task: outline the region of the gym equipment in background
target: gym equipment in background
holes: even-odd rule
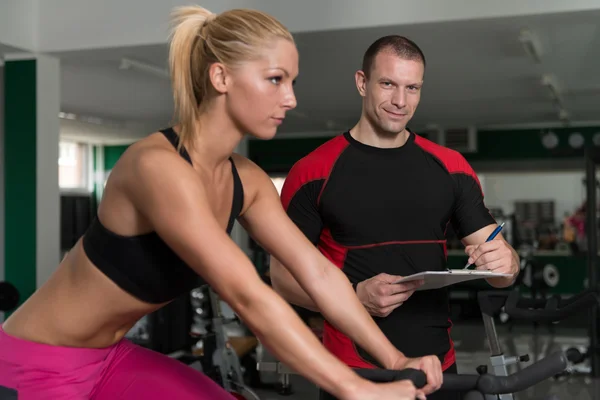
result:
[[[223,309],[223,304],[220,298],[207,284],[191,291],[190,295],[193,312],[193,323],[191,327],[191,334],[198,337],[198,342],[193,346],[190,366],[194,367],[200,370],[236,397],[247,400],[259,400],[258,395],[252,390],[250,386],[258,375],[255,367],[256,363],[251,354],[256,348],[258,341],[253,335],[248,335],[245,329],[241,325],[236,315],[231,311],[227,316]],[[250,368],[245,368],[242,364],[245,360],[250,360]]]
[[[11,311],[17,307],[19,303],[20,297],[19,293],[15,286],[8,282],[2,281],[0,284],[0,312],[6,312]]]
[[[588,272],[587,287],[597,293],[600,291],[600,274],[598,274],[598,230],[597,189],[598,191],[596,169],[598,164],[600,164],[600,149],[591,146],[586,148],[584,157],[585,161],[586,181],[586,199],[587,209],[585,230],[587,238],[587,254]],[[596,304],[590,308],[590,324],[589,329],[591,376],[594,378],[600,378],[600,355],[598,349],[600,349],[600,311],[600,307]]]
[[[507,376],[497,376],[485,373],[475,374],[453,374],[445,373],[440,391],[455,391],[466,392],[462,399],[466,400],[477,400],[492,399],[502,395],[521,391],[537,384],[568,368],[569,363],[567,355],[561,352],[557,352],[522,370]],[[421,370],[408,369],[399,371],[379,369],[356,369],[357,374],[373,382],[389,382],[407,380],[411,380],[417,389],[425,386],[426,382],[425,374]],[[325,395],[320,400],[336,400],[332,396]],[[554,395],[549,399],[555,399]]]
[[[507,356],[503,351],[496,330],[494,318],[504,311],[510,318],[540,323],[556,323],[576,314],[597,306],[600,301],[600,297],[596,291],[589,290],[566,299],[555,296],[548,298],[533,299],[522,295],[517,291],[495,290],[478,292],[478,299],[483,319],[483,323],[490,348],[490,363],[494,372],[489,374],[487,364],[477,367],[478,375],[448,375],[448,382],[445,374],[443,388],[447,390],[476,390],[464,398],[495,400],[514,400],[513,393],[529,388],[546,379],[571,374],[575,365],[585,360],[589,356],[575,347],[564,350],[560,350],[535,360],[532,364],[511,375],[507,367],[531,361],[529,354]],[[257,366],[260,371],[274,372],[280,375],[283,382],[289,382],[289,378],[294,372],[283,364],[277,361],[260,359]],[[374,376],[390,373],[374,369]]]
[[[565,299],[557,295],[547,298],[537,298],[526,297],[517,291],[509,291],[493,290],[478,292],[478,299],[482,315],[484,326],[490,349],[490,363],[495,375],[505,377],[509,376],[508,367],[515,364],[519,370],[519,364],[530,361],[530,354],[506,356],[502,348],[496,330],[494,318],[502,312],[512,319],[540,323],[557,323],[570,317],[580,312],[584,312],[592,308],[597,307],[600,301],[600,297],[596,291],[588,290]],[[573,369],[573,365],[583,362],[587,358],[587,354],[582,354],[580,350],[573,347],[563,352],[571,364],[569,371],[558,372],[554,375],[564,375],[570,373]],[[497,400],[513,400],[513,394],[508,393],[497,396]],[[476,368],[480,374],[487,374],[487,366],[483,365]]]

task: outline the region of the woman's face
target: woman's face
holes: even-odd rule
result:
[[[256,60],[244,63],[241,68],[236,69],[231,73],[232,82],[229,87],[226,103],[227,111],[243,132],[260,139],[270,139],[274,137],[278,128],[283,122],[287,111],[294,109],[297,105],[293,85],[298,73],[298,54],[295,44],[285,39],[278,39],[272,46],[265,48],[261,57]]]

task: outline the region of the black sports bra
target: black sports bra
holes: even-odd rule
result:
[[[175,252],[154,232],[133,236],[124,236],[118,235],[106,229],[96,216],[83,237],[83,248],[88,257],[95,266],[124,290],[143,301],[156,304],[173,300],[182,294],[205,283],[201,277],[183,262]],[[226,233],[231,233],[235,220],[240,214],[243,204],[243,187],[233,160],[230,158],[232,168],[234,187],[232,207]],[[176,148],[178,144],[178,135],[170,128],[161,131]],[[186,150],[182,147],[180,155],[192,165],[192,162]]]

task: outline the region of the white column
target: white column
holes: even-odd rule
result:
[[[37,69],[36,73],[37,83],[37,187],[36,209],[37,213],[37,288],[44,284],[57,267],[60,260],[60,192],[58,178],[59,141],[60,133],[60,122],[58,117],[60,110],[60,63],[58,59],[45,56],[37,56]]]
[[[3,60],[0,59],[0,161],[0,236],[0,282],[4,280],[5,258],[4,260],[4,233],[5,229],[4,206],[4,154],[4,78],[4,65]],[[4,313],[0,311],[0,323],[4,322]]]

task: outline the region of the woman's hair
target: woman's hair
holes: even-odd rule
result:
[[[194,125],[211,89],[209,70],[210,65],[216,62],[232,67],[257,58],[260,54],[260,48],[266,46],[276,38],[282,38],[294,42],[291,33],[275,18],[261,11],[246,9],[236,9],[227,11],[217,15],[199,6],[184,6],[175,8],[172,14],[172,29],[170,43],[169,65],[171,75],[176,119],[180,126],[180,145],[192,145]]]

